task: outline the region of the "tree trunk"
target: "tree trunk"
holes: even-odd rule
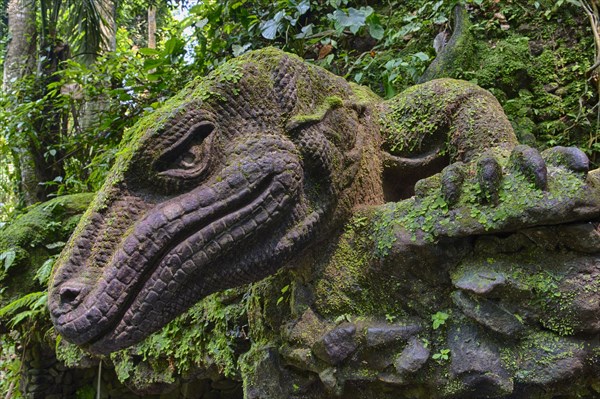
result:
[[[111,52],[116,50],[116,20],[117,0],[102,0],[100,3],[100,8],[103,18],[103,22],[101,28],[102,33],[104,37],[103,44],[101,48],[101,52]]]
[[[99,3],[99,10],[102,15],[102,20],[101,31],[103,36],[100,51],[102,53],[114,52],[116,49],[116,11],[117,1],[109,0],[101,0]],[[102,121],[102,117],[110,108],[110,99],[103,96],[95,98],[88,98],[82,107],[81,122],[81,127],[82,131],[90,131],[97,128]]]
[[[3,89],[8,92],[14,89],[16,81],[31,73],[35,69],[36,37],[35,14],[33,7],[33,0],[10,0],[7,7],[8,23],[8,35],[10,39],[7,47],[4,64],[4,72]]]
[[[156,9],[153,5],[148,8],[148,48],[155,49],[156,47]]]
[[[32,0],[9,0],[7,7],[9,40],[7,47],[4,65],[3,88],[4,92],[14,97],[18,96],[18,89],[21,79],[31,74],[35,70],[36,48],[36,36],[35,13]],[[18,142],[13,143],[13,162],[19,178],[19,184],[18,191],[22,202],[27,206],[39,201],[38,195],[39,183],[36,172],[35,163],[30,150],[30,143],[25,132],[20,133]]]

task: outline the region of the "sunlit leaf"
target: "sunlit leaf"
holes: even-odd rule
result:
[[[369,33],[373,38],[377,40],[381,40],[384,36],[384,32],[385,32],[384,28],[379,24],[369,24]]]
[[[141,48],[137,51],[142,55],[148,56],[157,55],[161,53],[158,50],[150,48]]]
[[[310,10],[310,1],[308,0],[304,0],[296,6],[297,12],[298,10],[298,15],[302,15],[306,13],[306,12]]]
[[[9,250],[0,254],[0,261],[4,261],[4,270],[7,271],[13,264],[16,257],[16,252],[13,250]]]
[[[273,19],[271,19],[261,24],[261,33],[264,38],[268,40],[274,40],[277,34],[278,29],[280,24],[276,21]]]
[[[236,57],[246,52],[251,47],[251,43],[247,43],[243,45],[240,45],[242,46],[236,44],[232,45],[232,52],[235,57]]]

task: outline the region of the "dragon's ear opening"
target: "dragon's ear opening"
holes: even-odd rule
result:
[[[411,159],[398,157],[386,153],[384,161],[384,167],[382,177],[384,197],[386,202],[397,202],[412,197],[415,192],[414,188],[416,183],[420,180],[431,176],[442,171],[443,168],[450,164],[448,155],[423,156],[425,157]]]

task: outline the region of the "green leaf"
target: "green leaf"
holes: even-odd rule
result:
[[[180,49],[182,44],[181,40],[175,37],[171,37],[173,38],[168,39],[165,44],[165,48],[163,53],[166,55],[173,55],[178,53]]]
[[[153,59],[145,59],[144,62],[143,67],[145,71],[149,71],[157,68],[163,65],[164,64],[164,60],[160,59],[155,60]]]
[[[161,53],[157,50],[152,48],[141,48],[137,51],[142,55],[149,56],[155,55],[159,55]]]
[[[30,293],[11,302],[2,308],[0,310],[0,318],[14,315],[22,308],[26,307],[30,309],[36,309],[40,307],[47,298],[47,292],[45,291],[36,292]]]
[[[65,242],[60,241],[49,244],[48,244],[44,246],[48,249],[54,249],[61,248],[65,246]]]
[[[265,39],[270,40],[274,40],[277,34],[280,23],[272,19],[261,24],[261,34]]]
[[[236,44],[232,45],[232,54],[236,57],[244,53],[250,48],[252,44],[251,43],[247,43],[243,45],[240,45],[242,46]]]
[[[444,312],[438,312],[431,316],[431,318],[433,323],[432,326],[434,330],[437,330],[440,326],[444,325],[449,317],[449,314],[448,314]]]
[[[47,259],[43,264],[37,271],[34,278],[38,280],[40,284],[45,285],[47,284],[56,258],[54,257],[50,257],[52,258]]]
[[[7,271],[13,264],[16,257],[16,252],[13,250],[9,250],[0,254],[0,261],[4,261],[4,270]]]
[[[447,16],[439,15],[433,21],[434,24],[439,25],[446,23],[448,20]]]
[[[419,52],[412,55],[422,61],[427,61],[429,60],[429,56],[425,53],[421,52]]]
[[[381,40],[384,36],[384,31],[385,33],[384,27],[379,24],[369,24],[369,33],[373,38],[377,40]]]
[[[348,9],[347,13],[341,10],[337,9],[333,13],[328,15],[328,19],[329,18],[334,21],[335,26],[337,30],[347,28],[354,34],[356,34],[360,28],[364,26],[368,17],[373,13],[373,9],[370,7],[362,7],[359,9],[351,8]]]
[[[312,23],[301,28],[301,32],[295,35],[294,37],[297,39],[302,39],[311,36],[313,33],[313,29],[314,25]]]
[[[310,1],[308,0],[304,0],[296,6],[296,8],[298,12],[298,16],[300,16],[304,14],[308,11],[310,10]]]

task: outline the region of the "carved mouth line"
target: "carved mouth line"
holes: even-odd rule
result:
[[[127,311],[142,291],[147,282],[156,271],[167,255],[177,247],[202,229],[207,227],[223,219],[227,216],[238,210],[249,208],[252,209],[257,204],[261,202],[261,197],[268,195],[277,175],[270,174],[263,177],[259,183],[246,195],[238,198],[226,205],[220,210],[211,214],[197,222],[191,224],[172,237],[171,244],[167,245],[150,259],[136,283],[128,290],[128,294],[117,313],[112,317],[112,321],[109,322],[92,337],[82,344],[93,345],[102,340],[121,323]],[[232,226],[225,226],[226,229]]]

